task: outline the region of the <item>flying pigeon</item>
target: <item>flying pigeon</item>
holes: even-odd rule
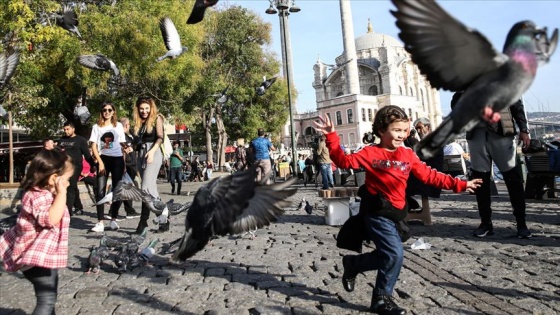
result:
[[[178,249],[172,259],[176,261],[184,261],[202,249],[213,236],[223,236],[227,234],[238,234],[268,225],[283,213],[282,207],[290,204],[286,199],[296,193],[296,189],[288,188],[298,179],[294,178],[283,183],[268,186],[264,185],[265,181],[256,182],[256,166],[245,171],[239,171],[228,176],[215,178],[198,190],[194,197],[191,207],[187,213],[185,224],[185,231]]]
[[[227,102],[228,98],[227,94],[226,94],[229,87],[227,87],[219,94],[215,94],[211,95],[214,97],[218,97],[217,102],[221,104],[223,104]]]
[[[451,16],[433,1],[399,0],[392,0],[398,11],[390,11],[397,19],[396,23],[401,31],[399,35],[412,59],[434,87],[452,91],[465,91],[448,117],[430,134],[420,141],[416,148],[417,153],[421,159],[429,158],[452,139],[463,132],[471,129],[482,120],[495,121],[500,118],[498,112],[517,101],[530,86],[536,74],[538,64],[547,62],[557,46],[559,29],[555,29],[551,37],[547,37],[547,29],[538,29],[532,21],[517,22],[508,33],[502,53],[497,52],[483,35],[477,31],[469,28]]]
[[[351,59],[339,64],[327,64],[320,61],[323,65],[327,66],[329,70],[333,71],[338,69],[352,61],[354,59]]]
[[[309,201],[306,201],[305,210],[308,215],[310,215],[312,212],[313,208],[314,207],[310,205]]]
[[[256,88],[256,92],[258,96],[260,96],[264,95],[267,89],[276,81],[276,77],[274,77],[268,80],[267,81],[266,76],[264,76],[263,79],[263,81],[260,86]]]
[[[135,186],[130,182],[119,181],[113,192],[112,200],[115,201],[129,200],[136,201],[141,201],[147,204],[150,210],[158,216],[162,215],[164,210],[168,209],[170,215],[176,215],[190,208],[191,203],[188,202],[184,204],[169,203],[165,203],[158,198],[157,198]]]
[[[95,55],[82,55],[78,57],[78,61],[81,65],[90,69],[102,71],[108,71],[112,70],[115,76],[120,76],[120,71],[114,62],[105,56],[101,54],[97,54]]]
[[[80,39],[83,39],[77,27],[79,23],[78,18],[76,12],[72,8],[68,6],[64,6],[62,11],[54,14],[56,20],[56,24],[64,29],[76,34]]]
[[[187,24],[194,24],[198,23],[203,20],[205,12],[205,10],[209,7],[213,6],[220,0],[196,0],[192,11],[187,21]]]
[[[15,52],[9,55],[7,51],[0,55],[0,90],[4,88],[8,83],[10,79],[14,74],[17,66],[19,62],[19,53]]]
[[[181,46],[181,42],[179,34],[174,24],[170,18],[165,17],[160,20],[160,28],[167,51],[166,54],[156,59],[159,62],[167,58],[174,59],[178,57],[182,54],[188,50],[188,48],[184,46]]]
[[[95,204],[97,205],[101,205],[106,203],[110,203],[114,201],[114,194],[113,192],[109,192],[100,200]]]

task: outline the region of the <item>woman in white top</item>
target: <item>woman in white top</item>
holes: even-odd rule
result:
[[[105,196],[106,192],[107,180],[110,174],[113,188],[122,178],[125,171],[125,165],[123,155],[123,148],[126,147],[126,138],[122,124],[117,121],[117,115],[115,107],[111,102],[107,101],[103,103],[97,123],[93,126],[91,135],[89,140],[92,144],[92,152],[97,162],[97,178],[98,190],[96,194],[96,200],[99,201]],[[104,204],[96,205],[98,222],[91,230],[95,232],[104,232]],[[121,203],[121,200],[111,203],[110,210],[111,221],[110,225],[111,229],[115,230],[119,228],[116,220]]]

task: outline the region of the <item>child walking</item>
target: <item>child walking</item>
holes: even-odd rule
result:
[[[366,147],[355,153],[347,155],[342,151],[335,128],[328,116],[320,117],[321,122],[315,122],[316,129],[326,135],[326,142],[330,153],[330,157],[337,167],[344,169],[356,169],[362,167],[366,169],[365,186],[360,188],[362,200],[360,210],[367,238],[374,242],[376,248],[373,252],[356,255],[343,256],[342,263],[344,269],[342,279],[344,289],[349,292],[353,291],[357,274],[365,271],[378,270],[369,310],[378,314],[399,315],[406,314],[406,310],[396,305],[391,296],[403,263],[403,247],[396,223],[406,218],[407,210],[405,191],[408,177],[412,173],[422,182],[433,186],[458,192],[475,189],[480,186],[482,180],[463,181],[433,170],[420,160],[413,150],[403,146],[403,141],[407,138],[409,129],[409,120],[405,112],[397,106],[389,105],[380,109],[374,118],[373,133],[380,138],[380,143]]]
[[[59,149],[43,150],[32,160],[21,186],[24,192],[22,200],[22,208],[15,226],[9,230],[0,237],[0,253],[6,270],[10,272],[21,270],[26,278],[33,284],[37,301],[33,314],[55,314],[58,286],[58,268],[63,268],[67,266],[68,247],[68,230],[70,218],[66,203],[67,188],[69,184],[69,179],[73,174],[73,167],[69,157]]]

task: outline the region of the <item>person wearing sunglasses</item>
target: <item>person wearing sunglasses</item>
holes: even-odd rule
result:
[[[99,201],[105,196],[108,177],[111,176],[112,184],[113,188],[122,179],[125,169],[125,164],[123,156],[123,149],[126,145],[126,138],[122,124],[117,119],[117,115],[115,107],[110,101],[105,101],[102,106],[97,122],[93,127],[89,141],[92,143],[92,152],[98,164],[97,169],[97,185],[96,200]],[[110,207],[110,228],[114,230],[119,229],[116,219],[118,215],[118,211],[121,205],[122,201],[114,201]],[[94,232],[104,232],[104,204],[97,204],[97,213],[98,223],[90,230]]]
[[[138,159],[136,164],[140,173],[142,190],[148,193],[154,197],[159,199],[159,194],[157,188],[157,179],[163,160],[163,154],[160,148],[164,140],[164,118],[158,111],[155,101],[151,98],[147,97],[140,97],[137,100],[133,109],[134,130],[133,134],[135,135],[138,142],[136,146]],[[143,201],[139,224],[135,233],[140,234],[149,225],[147,224],[150,214],[150,207]]]

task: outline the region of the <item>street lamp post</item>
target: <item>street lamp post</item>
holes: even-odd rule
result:
[[[269,0],[270,6],[265,12],[268,14],[274,14],[278,13],[280,22],[281,42],[283,61],[283,67],[284,75],[287,81],[288,95],[290,127],[291,146],[292,154],[292,168],[295,175],[297,176],[297,158],[295,130],[293,115],[293,107],[291,93],[292,78],[293,72],[291,68],[291,45],[289,37],[289,27],[285,26],[288,24],[288,17],[290,13],[296,13],[300,11],[300,8],[295,5],[295,0]]]

